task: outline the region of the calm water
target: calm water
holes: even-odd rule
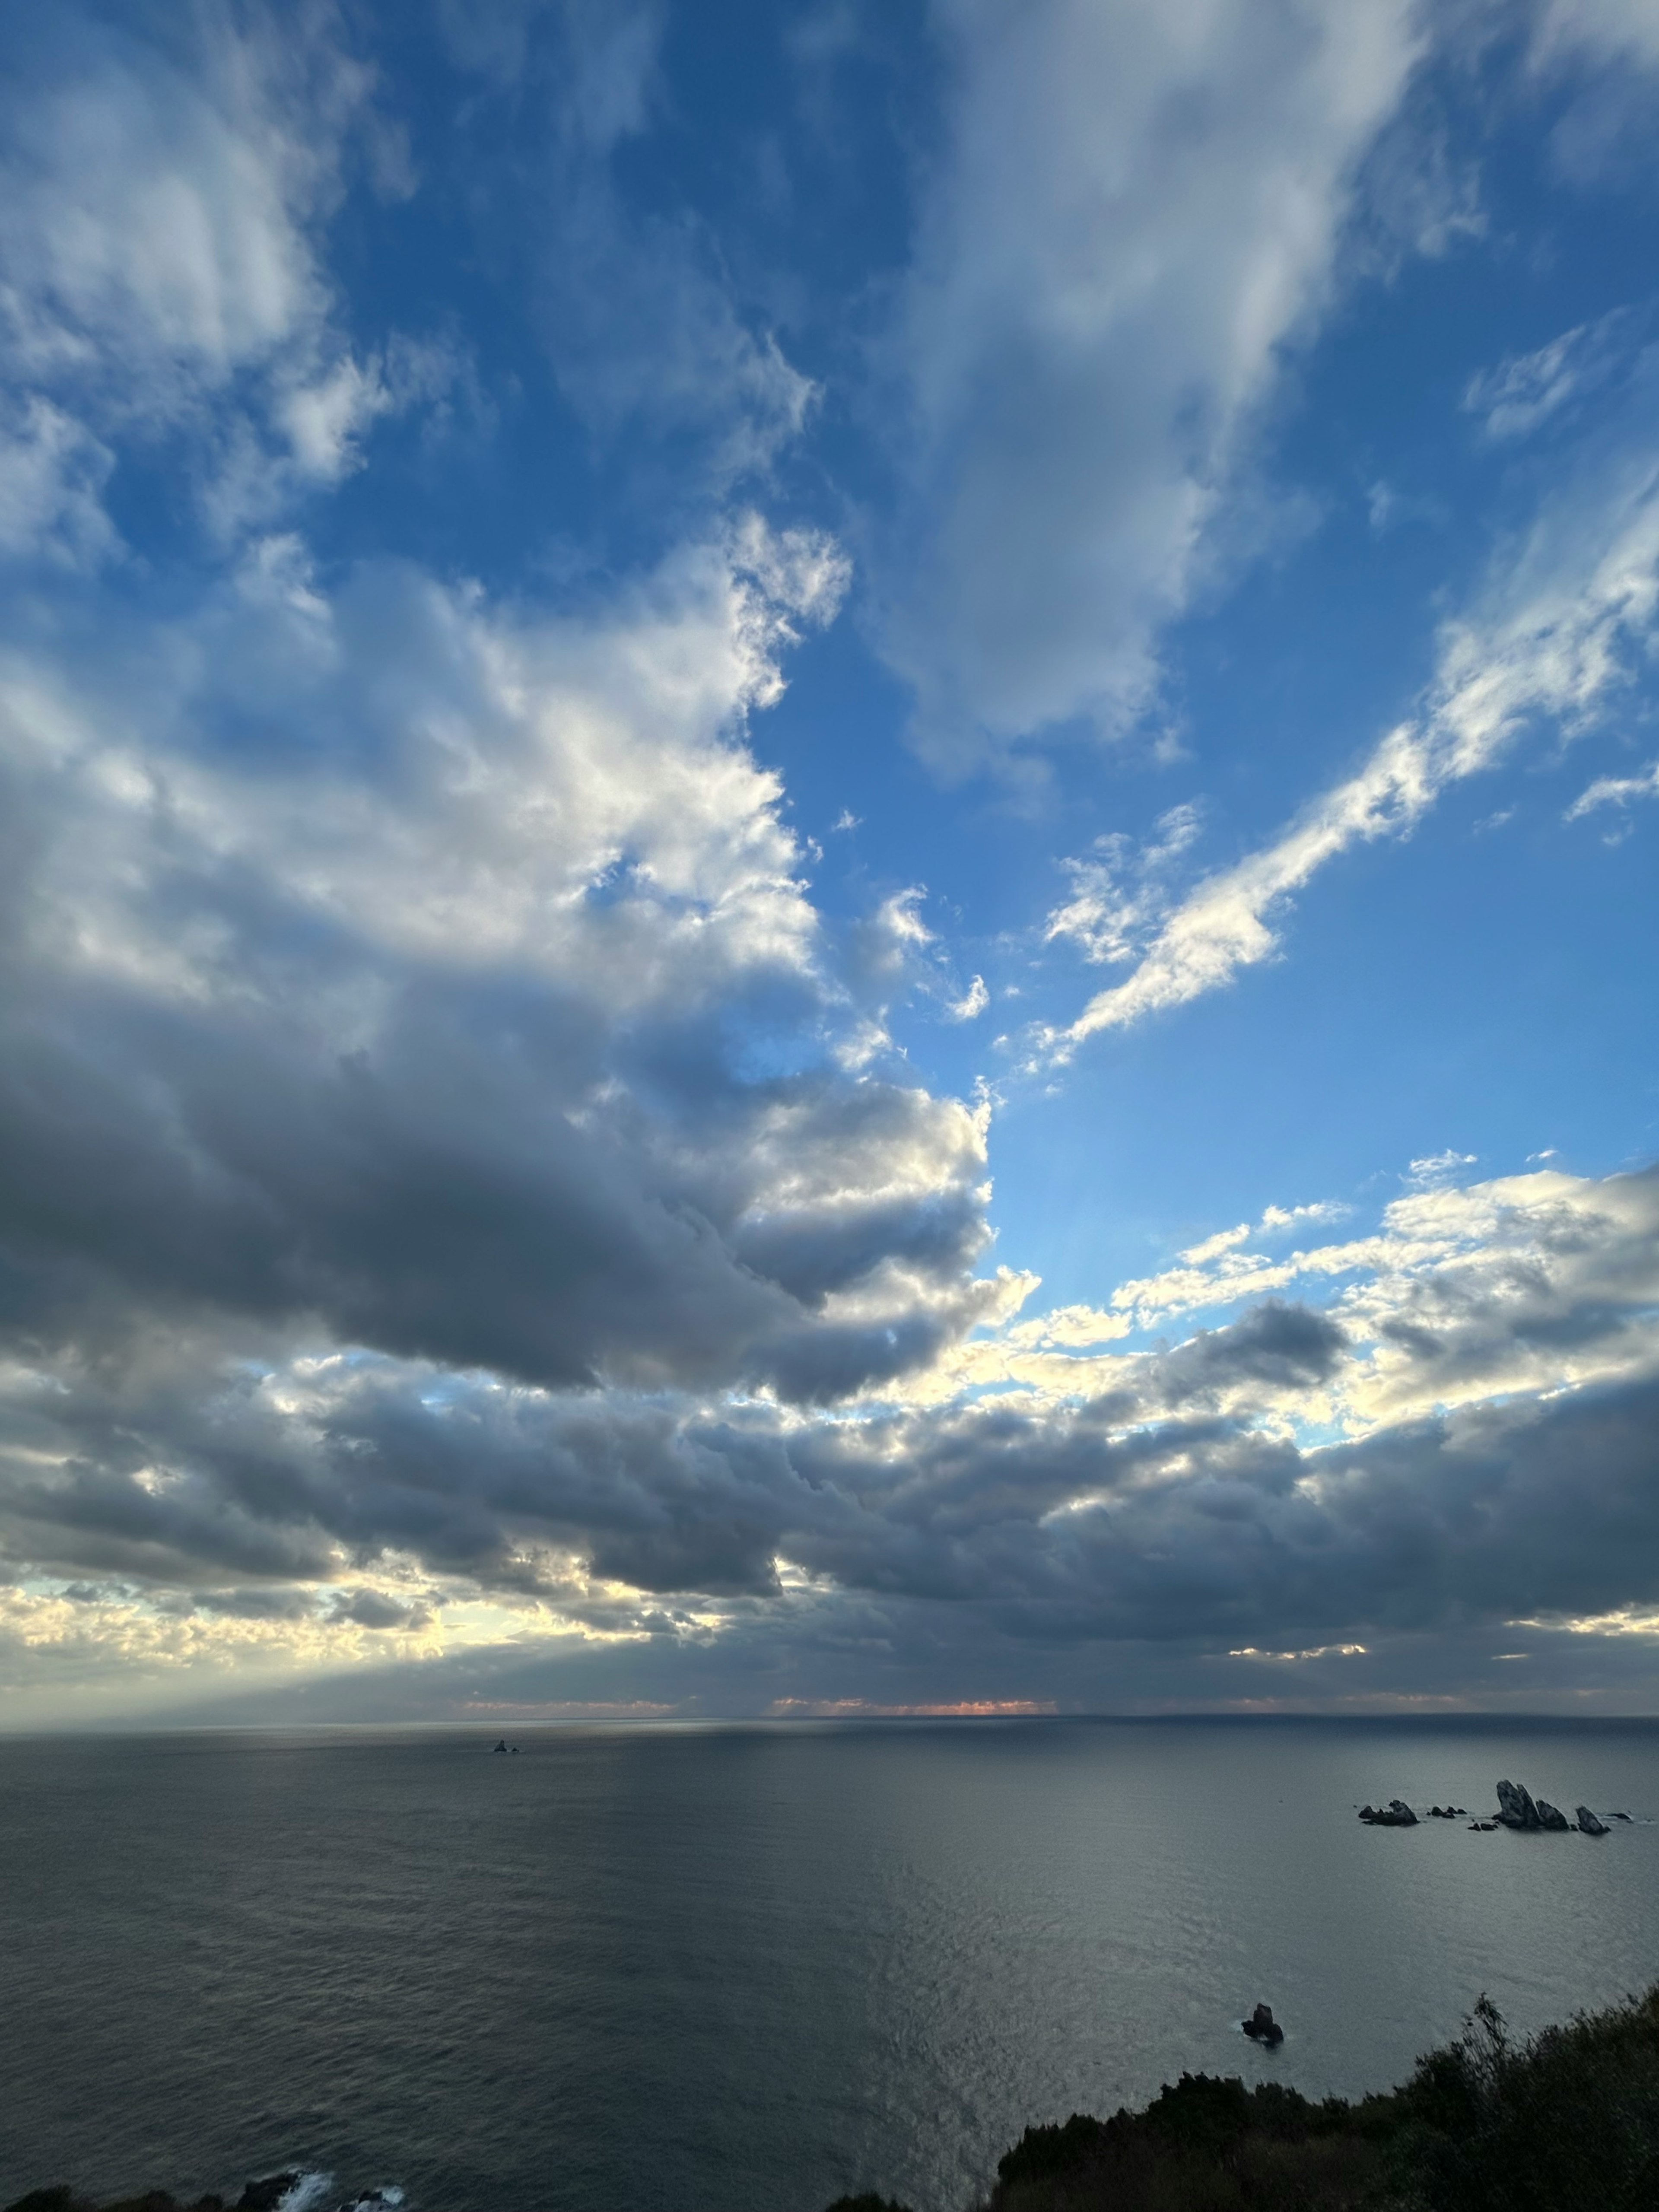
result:
[[[1486,1990],[1516,2023],[1533,2027],[1659,1977],[1659,1723],[1549,1725],[1191,1722],[757,1727],[523,1733],[517,1759],[492,1759],[477,1735],[342,1732],[0,1742],[0,2202],[59,2178],[96,2191],[217,2188],[296,2160],[329,2169],[350,2188],[398,2183],[423,2212],[816,2212],[845,2188],[879,2186],[930,2212],[960,2212],[1025,2122],[1139,2100],[1183,2069],[1274,2074],[1316,2094],[1389,2086]],[[1499,1774],[1560,1802],[1636,1814],[1607,1838],[1469,1835],[1462,1824],[1368,1831],[1353,1816],[1365,1797],[1490,1808]],[[1282,2051],[1261,2054],[1235,2024],[1261,1997],[1288,2025]]]

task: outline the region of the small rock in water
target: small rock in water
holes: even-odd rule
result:
[[[1565,1814],[1547,1801],[1537,1800],[1536,1808],[1540,1827],[1550,1832],[1566,1832],[1571,1825]]]
[[[1624,1812],[1614,1812],[1611,1817],[1615,1820],[1629,1823],[1632,1820],[1632,1816]]]
[[[1582,1804],[1576,1808],[1577,1825],[1580,1832],[1588,1835],[1602,1835],[1608,1832],[1607,1826],[1588,1807]]]
[[[1472,1820],[1469,1824],[1469,1832],[1492,1832],[1496,1831],[1497,1823],[1493,1821]]]
[[[1244,2034],[1274,2047],[1284,2040],[1284,2031],[1274,2021],[1271,2008],[1264,2003],[1258,2002],[1250,2016],[1241,2023]]]

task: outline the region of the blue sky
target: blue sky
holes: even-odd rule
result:
[[[599,5],[131,4],[0,13],[0,756],[8,851],[0,1093],[0,1675],[19,1726],[162,1717],[1476,1705],[1650,1710],[1659,1640],[1659,1066],[1654,1047],[1659,808],[1659,15],[1645,0],[1347,0]]]

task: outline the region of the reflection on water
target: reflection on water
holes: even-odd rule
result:
[[[815,2212],[843,2189],[880,2186],[931,2212],[965,2206],[1025,2122],[1138,2100],[1184,2069],[1274,2075],[1315,2094],[1387,2087],[1486,1990],[1522,2027],[1634,1990],[1657,1976],[1659,1723],[1021,1722],[520,1731],[519,1759],[492,1759],[493,1733],[349,1731],[0,1743],[0,1954],[7,1984],[0,2056],[0,2202],[58,2178],[100,2191],[218,2188],[285,2164],[331,2170],[349,2189],[399,2184],[423,2212]],[[1470,1834],[1462,1822],[1369,1830],[1354,1808],[1393,1796],[1490,1808],[1499,1774],[1561,1802],[1637,1814],[1607,1838]],[[1277,2054],[1246,2041],[1237,2022],[1264,1998],[1288,2030]]]

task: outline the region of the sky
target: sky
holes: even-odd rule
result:
[[[0,32],[0,1727],[1060,1711],[1659,1711],[1659,3],[1647,0],[11,0]]]

